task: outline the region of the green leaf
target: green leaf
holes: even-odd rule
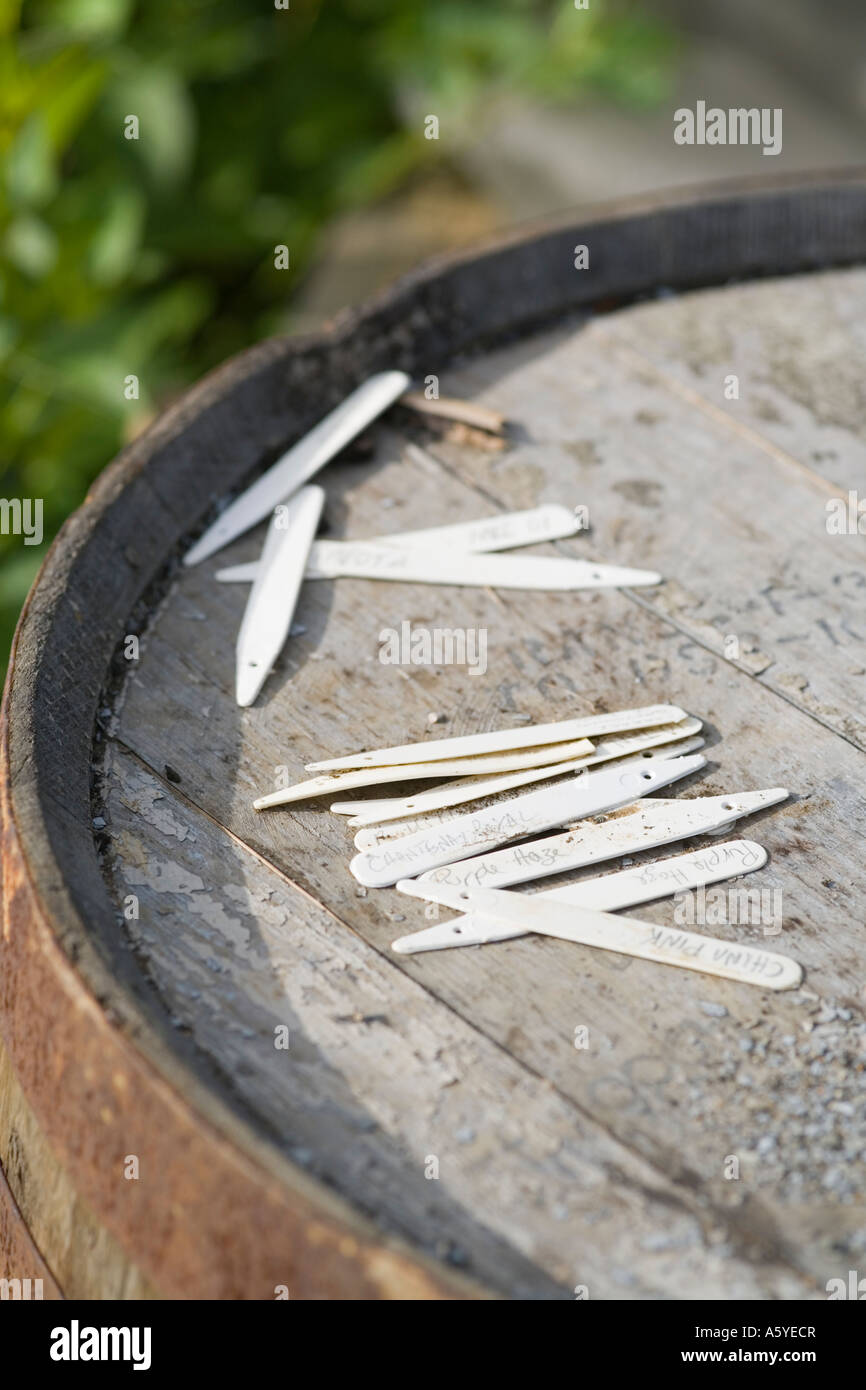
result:
[[[21,5],[21,0],[0,0],[0,37],[4,37],[14,32],[18,24]]]
[[[57,0],[52,9],[58,26],[76,37],[85,38],[113,38],[122,33],[127,27],[133,7],[132,0]]]
[[[30,116],[21,127],[7,156],[6,169],[6,185],[11,203],[21,206],[39,206],[49,200],[56,191],[57,180],[52,150],[48,135],[47,124],[43,113],[39,112]]]
[[[129,275],[134,266],[139,248],[146,208],[143,194],[137,188],[121,186],[111,195],[102,224],[98,227],[91,243],[88,266],[92,279],[101,285],[112,286],[119,283]]]
[[[125,141],[129,156],[140,158],[154,185],[164,188],[174,187],[188,174],[193,159],[196,130],[196,116],[189,92],[181,79],[171,68],[154,65],[123,67],[113,82],[108,99],[108,107],[116,124],[118,135],[122,137],[125,118],[129,115],[137,116],[139,125],[138,139]]]
[[[22,216],[11,223],[6,232],[5,249],[9,260],[26,275],[34,279],[44,275],[54,267],[58,253],[57,240],[51,228],[34,216]]]
[[[20,538],[15,538],[17,545],[21,545],[20,553],[5,554],[0,569],[0,604],[18,609],[24,601],[44,557],[44,549],[40,547],[23,547]]]
[[[106,65],[100,60],[92,59],[81,49],[71,48],[65,50],[38,69],[34,76],[34,88],[31,99],[40,109],[44,118],[48,138],[55,153],[66,149],[97,100],[106,77]]]

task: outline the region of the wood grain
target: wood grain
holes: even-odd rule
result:
[[[307,586],[297,617],[302,627],[259,706],[239,717],[231,701],[231,640],[244,599],[203,574],[186,575],[149,633],[149,652],[129,678],[116,734],[154,770],[168,764],[182,777],[176,788],[336,915],[455,1012],[635,1149],[709,1202],[731,1245],[761,1265],[786,1243],[791,1201],[808,1194],[796,1221],[819,1199],[822,1242],[791,1256],[818,1280],[832,1276],[835,1247],[860,1217],[823,1201],[825,1178],[834,1174],[846,1105],[856,1104],[863,1073],[845,1076],[839,1124],[823,1148],[802,1138],[824,1110],[799,1052],[819,994],[849,1014],[828,1055],[838,1061],[863,1046],[858,922],[837,919],[838,894],[850,883],[864,829],[860,754],[740,665],[719,658],[699,631],[687,632],[631,595],[492,595],[357,582]],[[532,941],[399,963],[387,956],[389,941],[425,919],[393,891],[360,895],[346,867],[352,848],[349,830],[319,807],[255,814],[249,805],[283,765],[293,779],[310,759],[424,735],[428,711],[447,714],[449,734],[506,724],[511,714],[538,720],[671,698],[710,722],[714,767],[695,793],[790,784],[797,801],[745,828],[774,852],[761,884],[784,893],[785,913],[784,949],[807,965],[809,994],[757,1003],[751,992],[573,948]],[[781,514],[772,515],[773,489],[758,475],[760,534],[742,537],[724,515],[712,527],[717,443],[712,427],[678,398],[640,392],[617,350],[628,313],[618,316],[615,347],[607,323],[537,339],[484,359],[485,399],[514,401],[514,380],[526,388],[519,420],[529,438],[500,460],[450,450],[446,466],[384,431],[378,458],[362,467],[334,468],[327,479],[332,525],[351,534],[419,524],[422,517],[472,516],[492,507],[589,498],[595,534],[556,547],[622,563],[653,563],[714,605],[716,574],[747,597],[756,566],[776,564]],[[378,633],[403,622],[487,627],[490,665],[484,681],[455,668],[404,671],[378,663]],[[575,411],[573,389],[561,391],[591,370],[577,414],[608,452],[589,489],[563,436]],[[635,456],[629,439],[621,439],[624,400],[665,413],[664,449]],[[646,493],[623,484],[626,467],[678,503],[653,511],[653,535],[641,522]],[[740,1209],[720,1171],[727,1152],[741,1152],[752,1176]],[[599,1049],[575,1067],[573,1029],[583,1021],[599,1033]],[[791,528],[809,519],[812,491],[787,491]],[[687,544],[696,517],[724,542],[725,565],[712,545]],[[478,366],[447,380],[453,392],[478,389]],[[770,1115],[778,1127],[777,1152],[758,1154]],[[778,1095],[778,1072],[791,1063],[792,1095]],[[257,537],[236,544],[232,559],[253,555]],[[743,1110],[747,1075],[761,1102]],[[846,1198],[863,1201],[859,1180],[850,1175]],[[669,905],[645,910],[658,922],[671,919]],[[323,1139],[315,1148],[330,1179],[341,1182],[326,1162]],[[808,845],[823,847],[818,879]],[[808,557],[817,586],[822,551]],[[787,1120],[789,1106],[803,1106],[802,1120]],[[831,947],[821,928],[832,919]],[[821,527],[827,556],[834,544]]]
[[[293,1297],[567,1297],[582,1283],[593,1297],[814,1297],[857,1256],[864,1227],[863,1002],[859,851],[866,826],[860,656],[862,538],[827,535],[824,504],[834,490],[863,486],[858,438],[864,272],[843,269],[608,310],[639,293],[863,259],[863,179],[804,193],[788,186],[606,214],[457,259],[415,279],[318,341],[264,344],[204,382],[108,471],[55,547],[21,621],[3,715],[4,887],[0,1011],[20,1101],[33,1115],[29,1225],[54,1272],[65,1247],[52,1212],[52,1172],[118,1254],[106,1283],[172,1297],[269,1297],[287,1267]],[[709,723],[711,768],[680,795],[789,784],[790,805],[740,827],[772,852],[762,885],[782,892],[784,931],[713,924],[713,934],[755,940],[803,961],[807,988],[780,998],[555,941],[530,939],[421,958],[393,956],[388,943],[426,918],[391,890],[361,895],[347,871],[351,832],[321,806],[255,814],[250,802],[313,759],[425,737],[433,713],[452,734],[671,699]],[[300,627],[254,708],[239,712],[232,699],[234,643],[246,590],[212,582],[215,568],[255,557],[259,537],[249,536],[196,570],[179,574],[175,557],[208,508],[378,365],[440,374],[442,392],[475,399],[513,421],[508,449],[496,453],[386,421],[373,432],[374,454],[325,471],[330,535],[362,537],[555,501],[590,507],[591,533],[538,551],[662,570],[669,581],[657,592],[524,595],[343,580],[305,585],[295,620]],[[379,633],[404,622],[486,629],[488,671],[383,666]],[[142,1151],[159,1180],[143,1188],[117,1182],[116,1155]],[[31,1039],[52,1019],[56,1067],[39,1068]],[[750,389],[728,404],[717,393],[730,363]],[[569,252],[577,240],[593,243],[592,274],[581,280]],[[70,1248],[61,1288],[90,1287]],[[804,320],[820,325],[816,338],[803,376]],[[123,636],[141,634],[141,659],[124,662]],[[283,1021],[295,1042],[283,1056],[271,1042]],[[245,1220],[223,1223],[221,1193]],[[440,1159],[439,1180],[423,1176],[428,1156]],[[664,903],[645,915],[670,922]]]
[[[505,1296],[567,1299],[575,1282],[587,1282],[596,1297],[617,1297],[622,1291],[609,1252],[627,1249],[637,1236],[651,1244],[672,1220],[690,1234],[689,1251],[653,1261],[640,1273],[643,1297],[724,1287],[734,1297],[809,1290],[771,1255],[757,1274],[723,1258],[705,1261],[699,1231],[707,1224],[699,1206],[550,1086],[545,1076],[517,1062],[419,979],[414,982],[348,927],[169,790],[129,753],[113,758],[111,810],[119,892],[138,898],[140,917],[130,929],[176,1025],[190,1030],[232,1085],[259,1111],[291,1158],[371,1211],[384,1228],[465,1269]],[[286,1028],[288,1047],[276,1047],[277,1030]],[[500,988],[495,972],[487,988]]]

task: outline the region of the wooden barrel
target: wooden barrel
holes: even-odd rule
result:
[[[266,341],[208,377],[112,463],[54,543],[18,625],[2,720],[3,926],[0,960],[0,1247],[5,1278],[42,1279],[43,1296],[256,1299],[610,1298],[813,1297],[864,1257],[864,931],[859,863],[864,831],[866,565],[853,494],[865,488],[866,177],[728,188],[601,211],[433,265],[314,338]],[[358,749],[670,700],[706,720],[710,767],[682,796],[788,785],[792,800],[744,827],[771,851],[760,886],[783,904],[781,948],[805,965],[805,988],[780,995],[546,938],[400,958],[389,943],[425,921],[422,906],[389,890],[362,891],[348,872],[352,832],[316,802],[258,815],[251,800],[312,760]],[[561,553],[659,570],[668,582],[650,591],[538,594],[339,580],[305,585],[293,638],[254,708],[233,701],[234,644],[247,589],[213,582],[216,567],[257,555],[258,533],[192,570],[178,560],[214,509],[373,371],[396,366],[503,411],[513,425],[504,450],[468,430],[435,430],[396,408],[323,474],[330,534],[364,537],[554,501],[589,507],[590,534],[557,545]],[[380,633],[404,624],[485,630],[488,670],[383,664]],[[714,933],[763,942],[762,927],[723,922]],[[672,922],[671,902],[642,909],[653,921]]]

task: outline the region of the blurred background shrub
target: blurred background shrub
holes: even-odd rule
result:
[[[663,93],[671,52],[670,32],[630,5],[596,1],[576,18],[573,0],[290,0],[290,9],[238,0],[0,0],[0,448],[0,496],[44,499],[46,544],[106,462],[178,391],[228,355],[274,331],[292,331],[292,297],[312,263],[323,230],[333,219],[409,186],[420,169],[450,158],[455,144],[424,139],[424,113],[447,113],[450,131],[468,131],[497,93],[521,93],[555,104],[589,88],[626,103],[653,103]],[[14,621],[46,547],[24,547],[19,536],[0,536],[0,665],[5,659]],[[275,270],[274,246],[290,248],[290,271]],[[127,377],[139,378],[139,398],[128,399]],[[138,117],[138,139],[127,138],[129,116]]]

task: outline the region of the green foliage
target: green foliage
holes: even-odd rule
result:
[[[569,100],[589,85],[628,101],[651,101],[661,93],[670,52],[668,37],[628,8],[595,1],[581,12],[567,0],[290,0],[289,10],[260,0],[0,0],[0,450],[3,496],[44,498],[46,541],[82,498],[91,479],[164,401],[226,356],[285,325],[292,288],[308,266],[320,231],[331,217],[389,193],[423,164],[447,156],[447,142],[425,141],[418,110],[447,113],[450,127],[468,130],[492,92],[515,91],[551,100]],[[42,552],[13,536],[0,536],[0,660]],[[289,246],[291,270],[275,269],[274,247]],[[124,382],[138,376],[141,396],[127,400]],[[130,115],[138,119],[138,139],[131,139]]]

